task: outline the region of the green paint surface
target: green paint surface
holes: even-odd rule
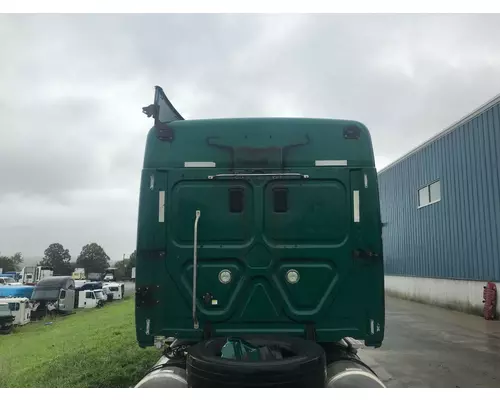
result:
[[[210,329],[213,335],[274,334],[305,336],[307,329],[314,329],[317,342],[331,342],[349,336],[362,340],[369,346],[380,346],[384,332],[384,279],[378,187],[370,134],[365,126],[357,122],[340,120],[268,118],[176,121],[166,125],[174,135],[171,141],[158,139],[158,128],[152,128],[147,137],[140,193],[136,276],[138,288],[147,287],[150,293],[148,302],[136,308],[137,339],[141,346],[151,346],[156,335],[202,339],[204,329]],[[200,327],[194,330],[191,312],[193,283],[193,233],[196,209],[202,211],[198,226],[197,311]],[[346,166],[315,166],[315,160],[347,160]],[[216,168],[184,168],[184,162],[214,162]],[[352,256],[355,249],[378,254],[378,258],[359,259]],[[219,272],[228,269],[233,279],[227,284],[219,283]],[[360,132],[357,139],[345,138],[345,128],[354,126]],[[208,178],[216,174],[254,174],[243,178]],[[294,269],[299,275],[299,282],[292,284],[287,281],[286,273]],[[359,191],[359,222],[355,222],[354,191]],[[160,212],[159,191],[165,192],[165,207]],[[282,173],[293,173],[301,176],[284,177]]]

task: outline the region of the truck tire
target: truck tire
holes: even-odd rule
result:
[[[293,337],[284,338],[254,337],[244,339],[256,346],[270,345],[279,347],[284,350],[284,358],[280,360],[246,361],[221,359],[221,350],[227,339],[223,337],[210,339],[199,343],[189,348],[186,362],[188,387],[197,388],[218,388],[231,387],[246,388],[254,387],[265,388],[269,387],[280,388],[305,387],[325,387],[326,377],[326,358],[323,348],[315,342]]]

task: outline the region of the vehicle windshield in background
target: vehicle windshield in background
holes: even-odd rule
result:
[[[47,300],[58,299],[59,295],[59,289],[35,289],[32,296],[32,300]]]
[[[5,285],[6,284],[16,283],[16,281],[12,278],[4,278]]]
[[[116,287],[111,287],[109,288],[111,292],[112,291],[117,292],[118,290],[118,288]]]

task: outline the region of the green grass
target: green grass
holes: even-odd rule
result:
[[[159,358],[161,354],[154,348],[142,349],[136,344],[134,318],[134,299],[130,298],[119,302],[114,302],[101,309],[79,310],[76,314],[52,319],[52,325],[45,325],[45,321],[34,322],[15,329],[11,335],[0,335],[0,387],[54,387],[58,388],[67,387],[130,387],[135,385]]]

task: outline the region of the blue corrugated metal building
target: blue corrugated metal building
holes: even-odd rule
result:
[[[500,95],[380,171],[378,177],[379,181],[386,276],[423,277],[443,280],[488,281],[500,281]],[[410,290],[409,283],[394,280],[390,283]],[[423,291],[423,285],[431,285],[427,279],[418,290],[412,282],[412,291]],[[474,288],[473,301],[481,297]],[[428,290],[427,297],[433,297],[433,292]],[[457,300],[462,289],[456,289]],[[440,286],[442,291],[452,286]]]

